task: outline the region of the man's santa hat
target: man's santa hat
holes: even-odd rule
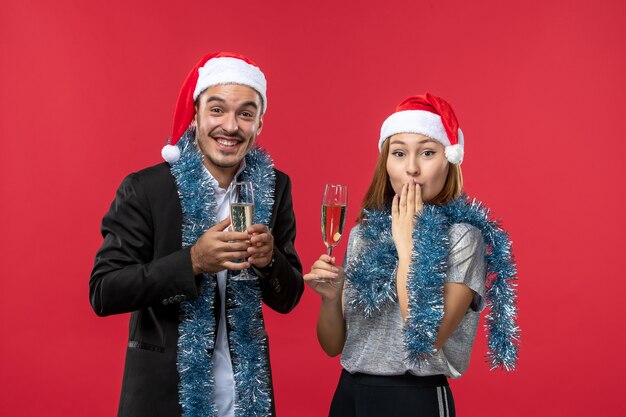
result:
[[[226,52],[219,52],[207,55],[200,60],[189,73],[182,86],[179,95],[174,116],[173,130],[168,145],[164,146],[161,153],[163,158],[171,165],[180,159],[180,152],[176,144],[189,127],[195,114],[195,101],[200,94],[209,87],[226,84],[238,84],[250,87],[260,94],[262,102],[261,112],[265,113],[267,106],[267,99],[266,95],[267,83],[264,75],[255,63],[242,55]]]
[[[464,137],[452,108],[444,99],[427,93],[423,95],[417,95],[408,98],[398,105],[394,113],[385,120],[381,128],[381,133],[379,141],[379,151],[386,139],[396,134],[403,133],[411,133],[422,134],[443,144],[445,148],[445,155],[448,161],[453,164],[461,164],[464,154]]]

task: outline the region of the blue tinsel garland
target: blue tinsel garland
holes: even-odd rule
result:
[[[264,326],[261,301],[261,291],[259,281],[238,281],[228,279],[226,292],[227,304],[226,314],[229,325],[229,343],[231,347],[236,396],[235,403],[235,415],[239,417],[264,417],[270,415],[271,405],[271,384],[269,372],[269,354],[267,350],[268,341]],[[257,149],[249,153],[246,158],[246,166],[239,179],[252,182],[254,190],[255,210],[254,223],[269,225],[274,202],[275,186],[275,174],[272,161],[268,154]]]
[[[271,387],[266,338],[261,307],[261,291],[258,281],[235,281],[227,279],[227,319],[236,390],[235,407],[237,416],[264,417],[271,414]],[[214,382],[212,368],[212,357],[217,325],[214,312],[214,300],[217,289],[215,274],[204,274],[199,297],[191,301],[181,303],[177,363],[180,380],[179,387],[179,400],[185,417],[206,417],[215,416],[217,411],[213,402]],[[186,247],[193,245],[206,230],[216,223],[215,214],[216,206],[213,189],[201,158],[194,145],[194,131],[188,130],[178,143],[182,157],[170,167],[177,184],[183,216],[182,229],[182,245]],[[252,181],[255,193],[255,223],[269,224],[273,205],[275,180],[272,160],[265,151],[255,148],[246,155],[246,166],[240,179]]]
[[[478,228],[482,234],[487,248],[486,257],[488,276],[487,289],[487,302],[490,312],[486,318],[489,351],[488,359],[493,368],[514,369],[518,354],[519,329],[516,323],[516,271],[511,252],[511,244],[507,234],[495,221],[489,218],[489,211],[476,201],[470,202],[466,194],[444,206],[426,205],[423,213],[416,222],[416,226],[413,232],[413,246],[412,260],[407,279],[409,313],[404,330],[404,341],[411,360],[418,363],[434,351],[434,345],[443,314],[443,290],[449,250],[448,231],[451,224],[466,223]],[[366,219],[361,226],[361,237],[364,241],[360,253],[353,256],[346,268],[347,278],[355,289],[356,297],[352,304],[368,317],[379,313],[382,307],[397,300],[395,276],[392,272],[397,266],[397,254],[391,233],[391,213],[388,209],[380,211],[366,211]]]

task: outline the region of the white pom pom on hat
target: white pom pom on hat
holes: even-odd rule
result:
[[[460,164],[463,160],[464,150],[462,146],[458,144],[445,147],[445,156],[449,162],[456,165]]]
[[[169,163],[172,164],[179,160],[180,156],[180,151],[177,145],[168,145],[170,144],[166,145],[162,148],[161,154],[164,160]]]
[[[441,143],[445,148],[446,159],[451,163],[457,165],[463,161],[464,153],[464,135],[459,127],[457,118],[451,106],[442,98],[427,93],[423,95],[411,96],[398,105],[395,112],[386,119],[382,126],[378,146],[380,151],[385,140],[396,134],[403,133],[413,133],[422,134]]]
[[[195,114],[195,100],[203,91],[212,86],[223,84],[241,84],[252,88],[258,92],[262,101],[262,112],[265,113],[267,106],[267,99],[266,95],[267,85],[265,76],[254,62],[241,55],[228,52],[218,52],[206,55],[195,65],[187,76],[181,88],[175,110],[172,134],[168,144],[163,147],[161,154],[165,161],[171,164],[175,163],[180,157],[180,151],[176,144],[189,127]]]

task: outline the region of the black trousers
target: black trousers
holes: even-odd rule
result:
[[[419,377],[408,374],[396,376],[381,376],[356,373],[352,374],[343,369],[331,406],[329,417],[455,417],[455,410],[453,398],[446,377],[442,375]]]

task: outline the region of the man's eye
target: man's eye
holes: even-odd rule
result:
[[[218,107],[215,107],[210,109],[210,112],[217,113],[221,113],[222,111],[222,109]]]
[[[240,114],[244,117],[253,117],[253,114],[249,112],[245,111]]]

